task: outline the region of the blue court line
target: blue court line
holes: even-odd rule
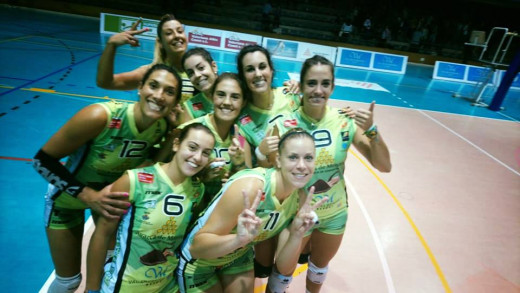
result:
[[[2,93],[0,93],[0,96],[6,95],[7,94],[25,87],[28,85],[41,80],[57,73],[73,67],[77,65],[87,61],[96,57],[100,56],[103,53],[99,53],[83,60],[72,65],[67,66],[61,69],[55,71],[37,79],[26,83],[12,89],[6,92]]]

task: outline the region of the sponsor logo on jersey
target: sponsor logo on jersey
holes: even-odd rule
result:
[[[160,194],[161,192],[157,190],[158,191],[154,190],[153,191],[151,190],[147,191],[146,190],[145,194],[149,194],[156,195]]]
[[[298,123],[296,119],[288,119],[290,120],[285,120],[283,123],[284,127],[296,127]]]
[[[200,102],[196,103],[193,103],[192,106],[194,111],[198,111],[203,109],[203,104]]]
[[[243,125],[247,124],[251,122],[252,122],[252,118],[248,115],[244,116],[240,118],[240,123]]]
[[[342,131],[341,133],[342,141],[349,141],[349,131]]]
[[[154,175],[150,173],[142,172],[138,172],[138,181],[144,183],[153,183],[154,179]]]
[[[122,120],[123,119],[115,117],[113,118],[112,118],[108,127],[109,128],[119,129],[121,128]]]

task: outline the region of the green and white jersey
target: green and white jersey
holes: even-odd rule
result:
[[[69,156],[65,165],[68,170],[73,173],[76,179],[87,186],[99,190],[118,179],[125,171],[137,167],[150,157],[150,152],[153,146],[163,138],[166,132],[167,124],[165,119],[160,119],[141,133],[137,128],[134,115],[135,104],[130,104],[112,101],[98,104],[106,110],[107,116],[107,122],[104,129],[96,138],[84,145]],[[52,194],[57,206],[74,209],[83,209],[88,207],[82,202],[66,193],[56,189]]]
[[[183,107],[186,112],[190,117],[190,119],[194,119],[205,115],[214,111],[214,106],[213,102],[206,97],[204,93],[200,92],[183,103]]]
[[[181,248],[182,258],[196,266],[221,266],[229,263],[245,254],[249,250],[257,243],[270,238],[280,233],[291,221],[297,213],[299,206],[299,197],[298,190],[294,190],[281,204],[274,194],[277,185],[275,174],[276,169],[272,168],[268,169],[259,167],[259,168],[241,170],[232,176],[213,200],[196,222],[194,227],[189,233]],[[242,178],[257,178],[264,182],[263,193],[262,199],[257,209],[256,214],[262,221],[260,231],[253,241],[245,246],[227,255],[214,259],[192,259],[189,249],[195,235],[206,223],[222,196],[234,181]],[[236,227],[229,233],[236,234]]]
[[[177,72],[181,78],[182,80],[182,86],[181,101],[178,103],[182,104],[193,96],[195,92],[195,89],[188,76],[187,73],[183,72]]]
[[[161,167],[162,163],[158,163],[153,166],[128,171],[130,186],[129,199],[132,204],[127,213],[122,219],[118,228],[113,260],[105,266],[105,271],[102,283],[102,292],[175,292],[177,285],[173,273],[178,263],[178,258],[174,252],[182,242],[192,215],[192,208],[198,204],[204,191],[204,185],[192,177],[188,177],[180,185],[174,185]]]
[[[269,124],[278,118],[284,112],[291,112],[297,109],[301,104],[299,95],[289,93],[287,89],[280,86],[279,88],[273,89],[274,99],[273,107],[269,110],[260,109],[249,102],[244,108],[238,118],[240,129],[244,132],[246,140],[247,140],[253,149],[258,146],[267,133]]]
[[[315,171],[313,176],[306,186],[307,191],[313,185],[315,188],[313,199],[313,203],[326,196],[330,199],[320,207],[316,212],[320,219],[326,219],[332,217],[343,210],[348,206],[344,178],[344,166],[347,155],[347,151],[351,144],[357,128],[353,119],[347,117],[343,114],[339,114],[339,109],[328,107],[324,116],[319,122],[313,119],[304,113],[301,106],[296,112],[288,113],[282,118],[277,120],[274,124],[278,127],[280,136],[292,128],[299,127],[303,128],[313,136],[315,142],[316,148]]]
[[[213,125],[211,121],[214,114],[212,113],[206,115],[189,121],[183,124],[177,128],[182,129],[187,125],[198,122],[206,126],[210,129],[213,134],[215,138],[215,145],[210,161],[215,158],[221,158],[225,159],[226,166],[223,166],[222,174],[231,170],[231,162],[230,157],[228,151],[232,143],[233,135],[231,131],[227,137],[223,141],[222,139]],[[222,187],[222,177],[218,177],[208,181],[204,182],[206,190],[206,194],[209,195],[208,202],[217,194]],[[243,134],[239,129],[239,134],[243,136]]]

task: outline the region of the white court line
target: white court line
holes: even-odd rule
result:
[[[436,123],[452,133],[472,146],[486,155],[514,173],[520,177],[520,173],[510,167],[492,155],[470,141],[447,126],[441,123],[441,122],[430,116],[421,110],[416,110],[420,113]]]
[[[53,271],[45,283],[40,290],[39,293],[47,293],[49,288],[49,287],[54,280],[55,278],[55,270],[53,270]],[[86,234],[93,225],[93,220],[91,215],[84,226],[84,235]]]
[[[520,121],[519,121],[512,117],[502,113],[500,111],[496,112],[496,113],[501,115],[509,119],[511,119],[511,120],[516,122],[520,122]]]
[[[380,259],[386,282],[389,293],[394,293],[396,292],[388,263],[385,256],[383,247],[374,225],[362,201],[357,192],[350,181],[345,177],[347,187],[349,188],[352,194],[356,200],[362,213],[366,220],[377,250],[379,258]]]

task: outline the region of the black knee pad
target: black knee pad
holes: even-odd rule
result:
[[[310,255],[310,253],[305,253],[307,254],[300,254],[298,261],[299,264],[304,264],[308,263],[308,259]]]
[[[264,266],[258,263],[256,259],[254,259],[254,269],[255,277],[258,278],[265,278],[269,277],[272,271],[273,266],[272,265],[268,266]]]

